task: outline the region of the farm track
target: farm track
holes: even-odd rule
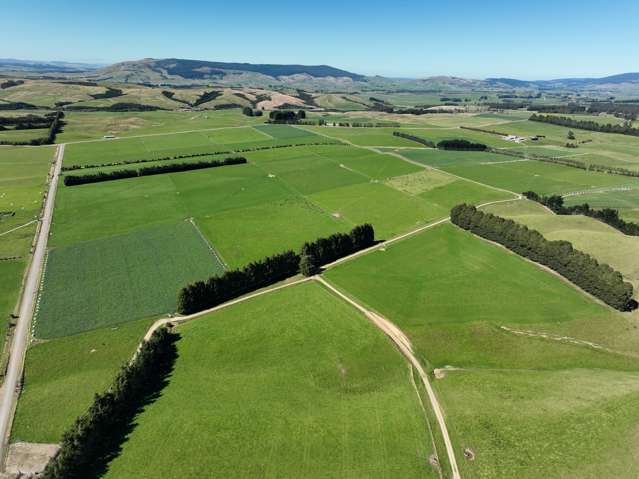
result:
[[[46,200],[40,221],[35,248],[29,266],[20,301],[19,314],[14,330],[9,351],[9,360],[3,384],[0,390],[0,470],[4,470],[4,464],[6,455],[8,440],[19,391],[24,365],[25,355],[29,340],[30,327],[36,304],[36,300],[40,282],[52,218],[57,187],[65,148],[65,144],[61,144],[57,148],[55,160],[52,170]]]
[[[453,448],[445,421],[444,414],[426,373],[418,359],[414,355],[410,341],[405,335],[397,326],[387,319],[379,314],[369,310],[353,299],[347,296],[325,280],[320,276],[316,276],[315,279],[326,288],[358,310],[371,322],[387,336],[417,371],[425,388],[433,411],[435,415],[444,440],[445,446],[451,469],[451,477],[454,479],[460,479],[460,475]]]

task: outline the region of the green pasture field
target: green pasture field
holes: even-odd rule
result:
[[[49,251],[34,332],[37,338],[51,338],[69,335],[137,319],[175,311],[178,291],[187,283],[222,273],[224,268],[196,228],[189,221],[141,229],[125,235],[78,243],[70,246],[55,248]]]
[[[41,443],[56,443],[60,441],[64,431],[70,427],[76,417],[85,412],[93,399],[94,394],[105,390],[112,382],[119,368],[131,358],[144,334],[151,324],[151,320],[142,320],[31,345],[27,352],[25,367],[24,383],[13,424],[12,441],[21,441]]]
[[[225,128],[239,126],[248,126],[265,122],[263,118],[244,116],[238,108],[229,110],[188,112],[172,111],[132,112],[65,112],[65,126],[63,130],[57,137],[57,143],[96,139],[100,139],[105,135],[114,135],[120,137],[189,131],[216,128]]]
[[[275,139],[296,139],[315,135],[313,133],[303,129],[284,124],[265,124],[254,127],[254,129],[267,135]]]
[[[109,466],[106,478],[157,477],[202,477],[202,471],[214,471],[219,477],[329,477],[354,478],[369,477],[436,478],[438,473],[427,462],[432,449],[426,421],[404,360],[382,333],[378,331],[360,314],[317,284],[308,283],[256,298],[179,327],[181,339],[177,344],[179,356],[169,384],[155,403],[149,404],[135,420],[137,425],[122,448],[122,452]]]
[[[449,196],[444,188],[421,197],[381,184],[391,178],[421,172],[420,167],[397,158],[343,145],[326,145],[266,150],[246,153],[250,164],[243,165],[114,181],[89,185],[60,187],[51,244],[58,246],[125,233],[135,228],[194,217],[204,233],[229,265],[239,266],[268,254],[279,253],[284,247],[298,249],[303,243],[364,222],[372,222],[380,238],[387,238],[438,218],[447,216],[450,206],[461,201],[487,201],[509,197],[475,185],[465,189],[461,183],[453,186]]]
[[[8,141],[11,142],[27,142],[34,139],[40,139],[38,138],[48,137],[49,133],[49,128],[43,129],[30,129],[20,130],[8,129],[0,132],[0,142]]]
[[[565,282],[501,248],[479,239],[449,224],[445,224],[390,246],[384,251],[374,252],[330,270],[326,274],[327,278],[397,324],[412,340],[417,349],[432,366],[539,368],[580,367],[600,363],[592,362],[598,357],[588,351],[563,345],[532,341],[505,333],[498,328],[505,325],[523,329],[575,321],[586,322],[594,318],[605,318],[613,329],[617,315],[609,309],[594,302]],[[622,368],[633,368],[633,364],[621,358],[603,355],[602,362]]]
[[[13,312],[18,300],[24,271],[27,264],[36,229],[36,223],[27,224],[38,219],[46,187],[47,177],[53,158],[54,148],[35,148],[0,147],[0,212],[6,212],[0,215],[0,335],[3,336],[9,320],[9,315]]]
[[[514,202],[488,206],[485,210],[500,216],[511,218],[541,232],[548,240],[565,240],[571,242],[574,247],[591,255],[599,261],[610,265],[617,270],[621,272],[628,281],[632,282],[636,289],[639,284],[639,257],[636,253],[639,249],[639,237],[626,235],[611,227],[595,219],[580,215],[570,216],[562,216],[553,214],[538,204],[527,201]]]
[[[316,205],[302,198],[289,197],[284,199],[254,205],[239,209],[227,210],[199,217],[197,221],[202,231],[219,250],[224,260],[231,269],[243,267],[250,262],[287,250],[299,251],[304,243],[338,232],[347,232],[356,225],[342,218],[332,217]]]
[[[588,203],[591,207],[598,208],[611,208],[618,209],[620,216],[629,221],[639,222],[639,188],[632,188],[634,189],[594,191],[590,193],[569,196],[564,198],[565,204],[570,205]]]
[[[560,150],[562,154],[551,152],[548,156],[573,156],[575,160],[579,160],[589,164],[593,163],[639,170],[639,138],[633,136],[589,131],[538,122],[522,121],[500,125],[499,129],[508,133],[522,136],[545,135],[547,138],[534,142],[527,142],[524,146],[516,147],[526,149],[531,147],[544,146]],[[568,142],[577,144],[578,148],[567,149],[562,147]],[[567,140],[568,131],[573,131],[576,140]]]
[[[251,127],[232,127],[206,131],[162,135],[72,144],[66,147],[64,163],[67,166],[89,164],[100,164],[127,160],[150,159],[183,154],[229,151],[236,147],[248,148],[268,144],[275,144],[270,138]]]
[[[422,361],[432,368],[454,367],[462,370],[449,370],[443,379],[434,380],[456,451],[468,448],[476,455],[472,462],[458,455],[462,477],[539,477],[540,472],[547,476],[575,477],[568,472],[579,470],[577,477],[603,477],[609,468],[629,479],[639,464],[639,458],[633,451],[637,434],[634,405],[639,398],[639,357],[636,353],[639,337],[633,319],[594,302],[573,287],[519,257],[451,225],[443,225],[329,270],[325,275],[329,281],[397,324],[408,336]],[[510,333],[503,326],[537,335],[532,337]],[[618,452],[625,454],[619,464],[611,465]],[[599,350],[578,341],[590,341],[601,346]],[[540,337],[542,333],[553,335],[554,339]]]
[[[359,127],[355,128],[351,127],[324,127],[300,126],[300,128],[317,133],[317,134],[327,136],[335,139],[344,140],[360,146],[403,146],[414,147],[419,145],[414,142],[401,138],[393,136],[393,132],[399,130],[396,128],[379,128]]]
[[[26,259],[18,259],[16,260],[0,260],[0,334],[4,335],[4,333],[8,325],[10,314],[14,312],[19,297],[22,281],[22,277],[27,263]]]
[[[503,140],[500,136],[476,131],[458,128],[422,129],[409,128],[404,132],[429,140],[435,143],[445,140],[458,139],[464,139],[473,142],[481,143],[495,148],[511,146],[513,143]],[[420,145],[413,141],[413,146]]]
[[[503,160],[498,160],[499,155],[494,154],[476,153],[472,156],[464,152],[454,152],[458,154],[445,156],[435,150],[425,150],[402,151],[401,154],[413,160],[439,168],[451,173],[489,185],[517,192],[532,190],[542,194],[563,194],[571,192],[606,187],[639,187],[639,179],[625,176],[591,172],[575,168],[532,160],[526,161],[518,161],[502,155]]]
[[[508,478],[536,479],[540,477],[567,477],[585,479],[598,479],[604,477],[633,478],[639,465],[639,457],[636,451],[639,415],[636,404],[639,399],[639,373],[596,369],[571,369],[557,371],[521,370],[468,370],[449,372],[445,378],[436,382],[439,397],[444,403],[449,431],[459,448],[469,448],[476,454],[473,462],[462,460],[460,465],[463,478]]]

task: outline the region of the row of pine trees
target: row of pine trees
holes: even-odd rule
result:
[[[591,208],[587,202],[580,205],[569,206],[565,206],[563,197],[559,195],[541,196],[533,191],[527,191],[522,194],[530,200],[535,201],[546,206],[555,213],[561,215],[583,215],[591,217],[607,224],[625,234],[631,236],[639,236],[639,224],[632,222],[628,222],[619,217],[618,210],[610,208],[596,209]]]
[[[232,299],[293,276],[301,272],[308,277],[318,272],[321,266],[374,244],[374,229],[369,223],[355,227],[349,234],[337,234],[304,245],[300,254],[288,251],[253,262],[243,268],[226,272],[220,276],[215,276],[203,281],[197,281],[182,288],[178,294],[178,313],[186,315],[214,307]]]
[[[583,289],[619,311],[627,311],[636,307],[636,302],[632,299],[633,291],[632,285],[624,281],[621,274],[606,264],[601,264],[587,254],[575,249],[566,241],[548,241],[537,231],[507,219],[477,210],[474,206],[462,204],[451,209],[451,221],[460,227],[504,246],[520,255],[551,268]]]
[[[178,335],[169,331],[165,326],[154,332],[150,339],[142,343],[134,359],[122,367],[108,391],[95,395],[93,402],[87,411],[76,419],[73,425],[64,433],[58,454],[50,460],[40,477],[44,479],[85,479],[99,476],[101,471],[116,452],[124,439],[131,422],[142,406],[154,398],[158,391],[163,387],[177,356],[175,343],[178,339]]]
[[[248,161],[243,157],[231,157],[221,161],[216,160],[182,163],[174,163],[162,165],[150,166],[137,169],[126,169],[107,172],[88,173],[83,175],[64,175],[64,181],[65,186],[72,186],[93,183],[117,180],[127,178],[146,176],[168,173],[188,171],[232,165],[244,164]]]

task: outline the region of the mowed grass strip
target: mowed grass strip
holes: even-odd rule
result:
[[[195,478],[210,470],[220,477],[389,478],[438,478],[428,460],[431,450],[427,427],[405,361],[385,337],[352,308],[316,283],[306,283],[257,298],[179,327],[178,360],[169,384],[156,402],[148,406],[136,419],[137,426],[124,444],[121,455],[112,462],[105,477],[118,479],[144,477]]]
[[[202,237],[190,222],[162,225],[135,231],[126,235],[79,243],[75,245],[51,250],[48,255],[44,284],[40,300],[40,309],[36,319],[35,334],[37,338],[50,338],[64,336],[136,319],[175,311],[178,290],[187,283],[222,273],[223,267]]]
[[[108,328],[88,332],[64,338],[59,338],[34,345],[28,348],[25,365],[24,385],[18,404],[11,437],[12,441],[21,441],[41,443],[59,443],[64,432],[73,422],[76,417],[86,411],[93,399],[94,394],[104,391],[111,383],[119,368],[131,358],[144,334],[151,324],[151,320],[140,320]]]

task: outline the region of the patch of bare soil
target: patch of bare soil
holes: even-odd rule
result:
[[[56,455],[60,447],[56,444],[44,444],[19,442],[10,444],[6,461],[6,472],[17,477],[30,477],[40,472],[44,469],[50,458]]]
[[[470,461],[474,461],[475,459],[475,454],[473,450],[467,447],[465,448],[464,449],[464,458]]]

